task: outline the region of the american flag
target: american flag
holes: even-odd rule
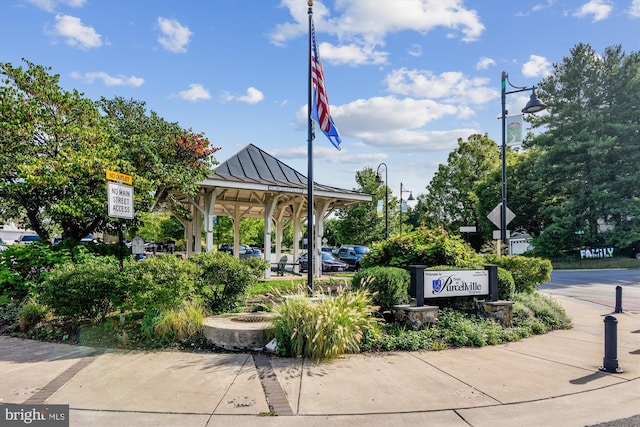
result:
[[[330,115],[329,104],[324,82],[324,77],[322,65],[319,54],[318,49],[313,22],[311,22],[311,42],[312,46],[311,59],[311,81],[313,88],[313,101],[311,118],[317,122],[320,128],[338,150],[340,149],[341,138]]]

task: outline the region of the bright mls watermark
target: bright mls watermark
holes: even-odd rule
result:
[[[5,426],[26,426],[24,425],[43,427],[69,427],[69,405],[55,404],[4,404],[0,406],[0,425]]]

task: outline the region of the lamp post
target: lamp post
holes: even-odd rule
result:
[[[388,239],[389,237],[389,226],[388,221],[389,217],[388,212],[388,171],[386,163],[382,162],[384,163],[379,164],[376,171],[376,182],[379,186],[382,182],[380,174],[380,167],[384,165],[385,177],[384,183],[385,185],[385,238]]]
[[[402,234],[402,228],[403,222],[402,224],[403,203],[403,193],[407,192],[410,193],[408,198],[407,201],[411,201],[415,200],[412,194],[412,190],[405,190],[402,183],[401,182],[400,189],[400,234]]]
[[[501,239],[503,244],[507,244],[506,224],[507,202],[506,175],[506,117],[508,113],[506,109],[506,95],[516,93],[527,91],[531,91],[530,100],[522,110],[522,113],[535,113],[543,110],[548,107],[538,99],[535,91],[536,87],[521,87],[515,86],[509,81],[507,72],[503,71],[501,75],[501,99],[502,107],[501,111],[502,129],[502,142],[501,149],[502,171],[501,215],[500,222]],[[506,91],[506,84],[515,89],[510,91]]]

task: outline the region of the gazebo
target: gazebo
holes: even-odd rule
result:
[[[286,224],[293,220],[293,234],[294,242],[299,242],[301,237],[301,223],[307,219],[307,177],[262,150],[253,144],[249,144],[235,155],[216,167],[214,174],[208,176],[204,181],[198,182],[199,191],[196,197],[187,197],[179,193],[169,193],[190,213],[191,221],[186,220],[172,208],[172,212],[184,223],[187,246],[187,256],[200,252],[213,250],[213,216],[226,216],[232,219],[234,227],[234,255],[238,257],[240,241],[240,220],[245,217],[263,218],[265,223],[264,248],[264,259],[271,263],[271,234],[275,224],[275,259],[281,259],[283,229]],[[321,239],[324,233],[324,220],[333,211],[349,205],[372,201],[372,196],[364,193],[314,183],[313,191],[314,209],[314,230],[316,259],[320,259]],[[201,236],[203,230],[206,234],[206,248],[202,248],[201,239],[194,236]],[[314,262],[314,277],[321,274],[319,262]],[[298,259],[299,253],[298,245],[294,243],[293,254],[294,259]],[[270,276],[270,268],[265,273],[266,278]]]

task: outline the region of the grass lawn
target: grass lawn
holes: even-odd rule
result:
[[[623,268],[640,268],[640,260],[629,257],[613,257],[615,258],[601,259],[590,259],[567,261],[552,261],[553,269],[555,270],[570,269],[600,269]]]

